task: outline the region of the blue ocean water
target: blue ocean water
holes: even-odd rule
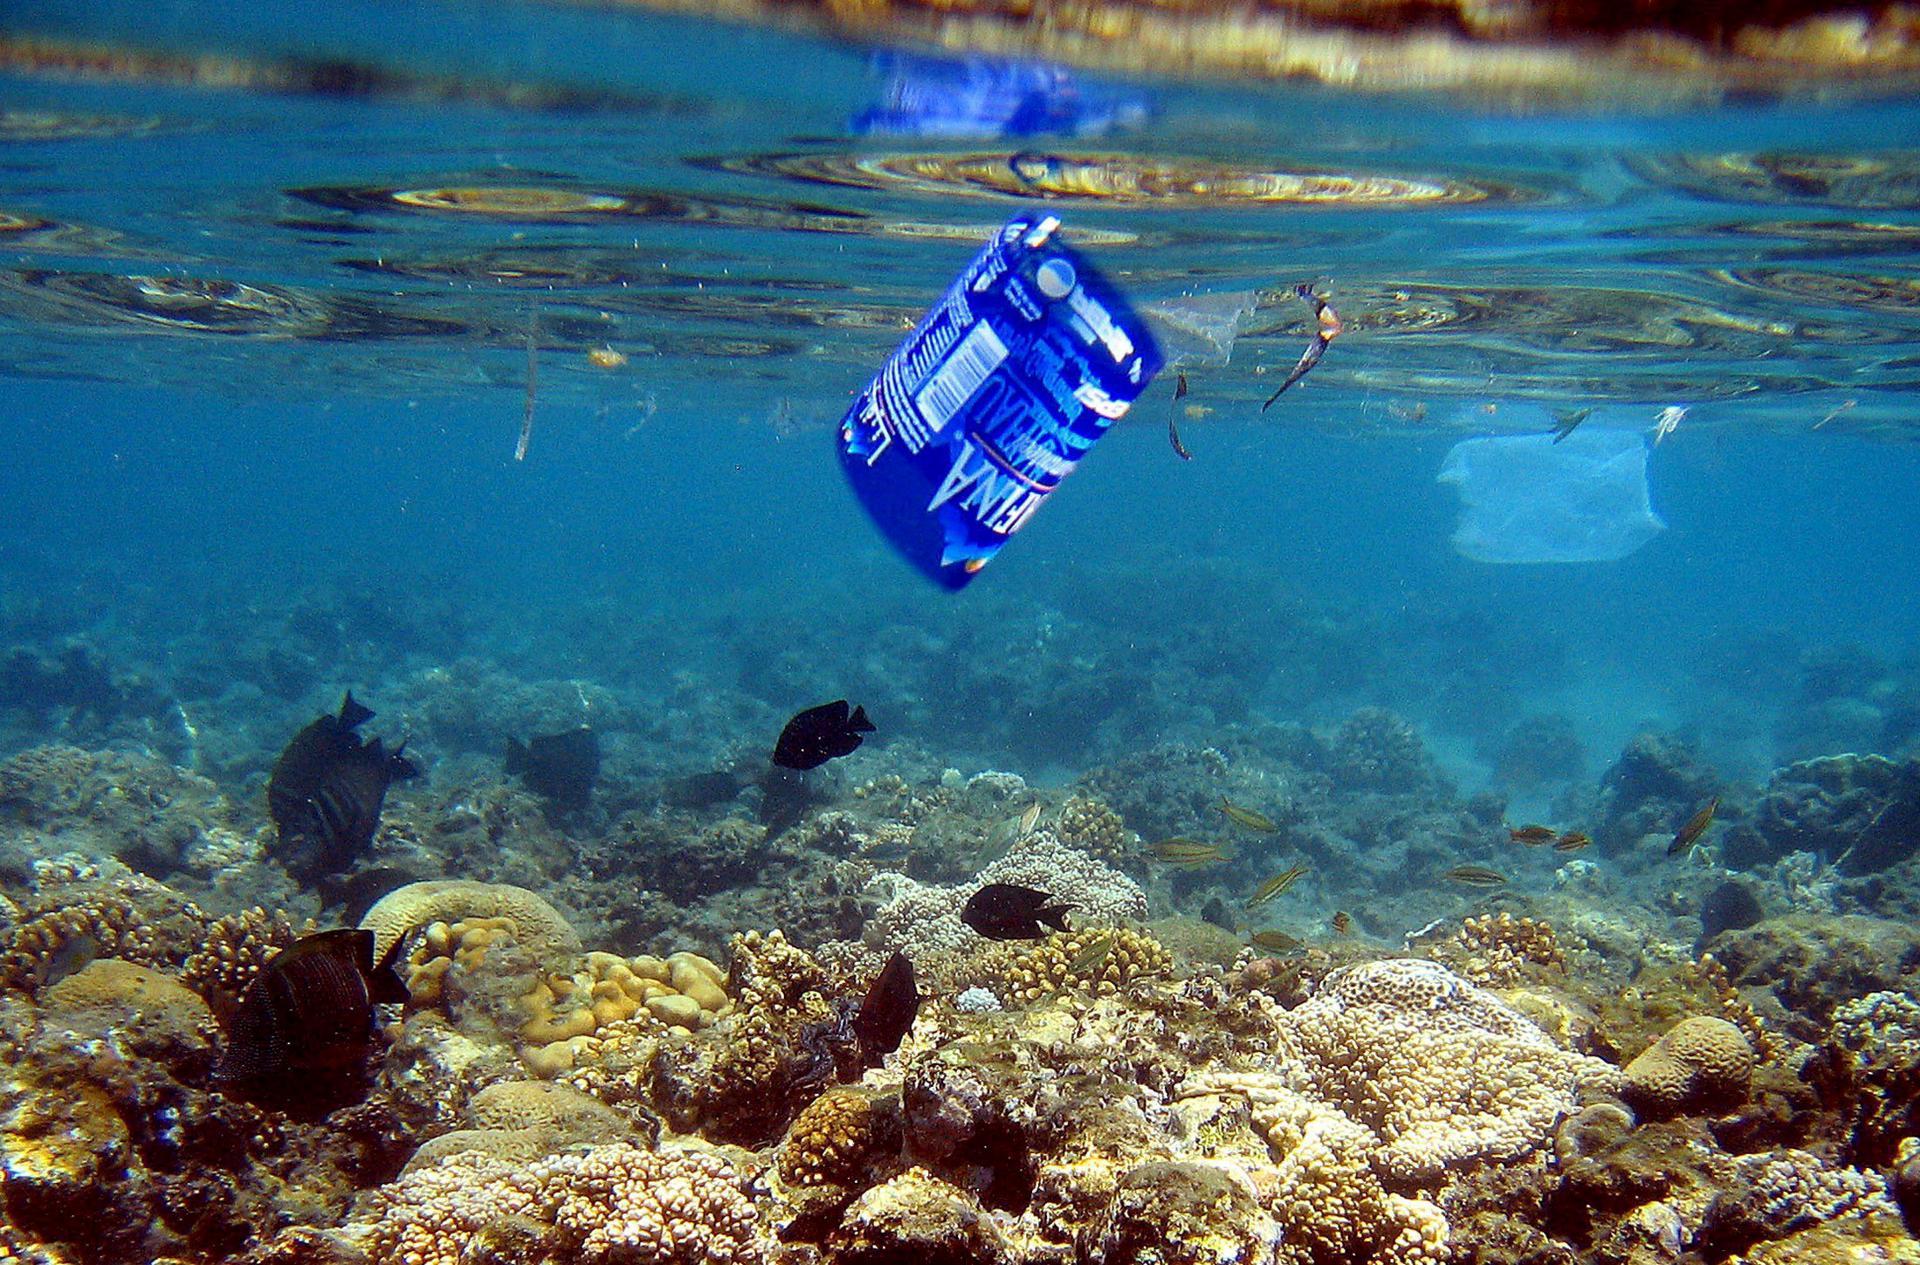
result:
[[[1916,470],[1909,415],[1913,343],[1911,150],[1884,148],[1916,119],[1908,103],[1799,101],[1667,111],[1630,104],[1531,108],[1202,83],[1102,81],[1147,116],[1106,136],[972,139],[852,134],[886,87],[867,50],[769,31],[591,9],[263,5],[239,17],[175,8],[24,4],[9,19],[17,36],[128,54],[106,70],[52,57],[5,80],[5,425],[0,534],[9,641],[45,650],[80,636],[188,716],[214,682],[172,680],[182,636],[230,646],[275,634],[246,622],[318,590],[388,611],[432,597],[446,615],[397,617],[352,666],[313,658],[276,690],[306,702],[418,661],[477,655],[531,677],[597,677],[646,711],[678,668],[777,709],[821,691],[908,689],[872,643],[923,633],[928,655],[1001,655],[1008,621],[1031,621],[1044,652],[897,712],[887,730],[939,757],[1061,778],[1128,748],[1197,738],[1222,719],[1318,720],[1377,704],[1410,718],[1464,788],[1486,783],[1500,732],[1526,715],[1564,715],[1599,768],[1643,727],[1688,734],[1723,765],[1758,778],[1793,747],[1812,663],[1854,655],[1876,684],[1828,745],[1899,750],[1915,679]],[[1170,373],[967,594],[933,592],[887,554],[834,469],[832,429],[847,401],[995,222],[1043,203],[1139,304],[1245,292],[1258,303],[1227,364],[1193,368],[1182,462],[1166,442]],[[1538,430],[1553,409],[1581,409],[1652,436],[1663,408],[1685,413],[1649,455],[1652,504],[1668,530],[1621,561],[1489,566],[1454,551],[1455,496],[1434,475],[1460,438]],[[1011,745],[1027,676],[1038,693],[1132,657],[1167,694],[1147,729],[1115,696],[1110,715]],[[1312,376],[1264,414],[1257,406],[1305,342],[1299,280],[1330,294],[1349,327]],[[10,747],[87,720],[57,700],[13,718]],[[515,461],[532,343],[537,350],[530,449]],[[351,90],[317,91],[315,65],[361,66]],[[700,759],[740,734],[688,735]]]

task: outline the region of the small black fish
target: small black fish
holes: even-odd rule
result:
[[[855,1022],[855,1029],[863,1068],[878,1066],[886,1055],[895,1051],[913,1022],[921,1000],[911,962],[902,952],[895,951],[869,989],[860,1005]]]
[[[509,737],[504,764],[506,774],[519,776],[527,788],[564,812],[573,812],[588,808],[592,790],[600,769],[601,753],[596,732],[586,724],[563,732],[531,737],[524,743]]]
[[[831,759],[848,755],[861,745],[864,733],[876,732],[861,706],[850,708],[847,700],[842,699],[803,710],[794,716],[782,730],[772,756],[773,764],[793,770],[811,770]]]
[[[1067,930],[1064,914],[1074,906],[1070,903],[1054,903],[1051,894],[1015,884],[993,883],[981,888],[969,899],[959,915],[962,922],[982,936],[995,940],[1040,939],[1048,934],[1041,924],[1063,931]]]
[[[373,962],[374,932],[349,928],[307,935],[272,957],[247,986],[232,1014],[214,1080],[270,1099],[332,1105],[362,1080],[373,1044],[375,1005],[405,1003],[409,994],[394,967],[402,942],[398,940],[378,966]]]
[[[278,830],[278,845],[295,877],[308,882],[334,877],[348,868],[370,845],[379,822],[385,794],[393,781],[416,777],[419,769],[403,755],[405,741],[388,753],[379,737],[365,743],[354,730],[375,714],[347,693],[337,716],[323,715],[297,733],[276,760],[268,785],[269,812]]]

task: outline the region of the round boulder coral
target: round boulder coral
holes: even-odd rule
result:
[[[450,879],[410,883],[386,894],[369,909],[359,925],[376,933],[375,960],[382,959],[395,939],[436,922],[457,923],[463,919],[508,919],[514,941],[544,963],[582,951],[579,936],[561,913],[537,893],[512,885]]]
[[[1723,1019],[1699,1016],[1681,1021],[1626,1067],[1624,1096],[1643,1115],[1662,1118],[1730,1107],[1746,1100],[1756,1057],[1750,1043],[1738,1027]]]

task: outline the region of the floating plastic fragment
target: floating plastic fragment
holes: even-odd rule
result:
[[[873,69],[888,77],[882,102],[852,118],[848,126],[855,135],[898,135],[980,139],[1045,135],[1087,136],[1143,123],[1151,112],[1146,101],[1081,82],[1065,68],[1045,62],[1019,61],[977,56],[954,59],[885,51],[874,54]]]
[[[1257,296],[1252,290],[1189,295],[1142,306],[1140,312],[1154,333],[1169,368],[1225,368],[1229,363],[1234,343],[1257,307]]]
[[[1146,325],[1093,267],[1057,238],[1058,218],[1017,217],[996,233],[855,400],[840,424],[842,465],[868,513],[903,556],[946,588],[962,588],[1033,514],[1094,443],[1128,410],[1162,366],[1161,352]]]
[[[1632,554],[1666,528],[1651,506],[1647,477],[1647,444],[1637,431],[1583,426],[1557,443],[1548,433],[1465,440],[1451,448],[1439,472],[1438,481],[1456,485],[1462,508],[1452,543],[1464,557],[1488,563],[1559,563],[1613,561]]]

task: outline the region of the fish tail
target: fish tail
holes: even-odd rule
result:
[[[1075,906],[1069,904],[1047,905],[1034,914],[1037,920],[1060,931],[1067,931],[1066,913]]]

